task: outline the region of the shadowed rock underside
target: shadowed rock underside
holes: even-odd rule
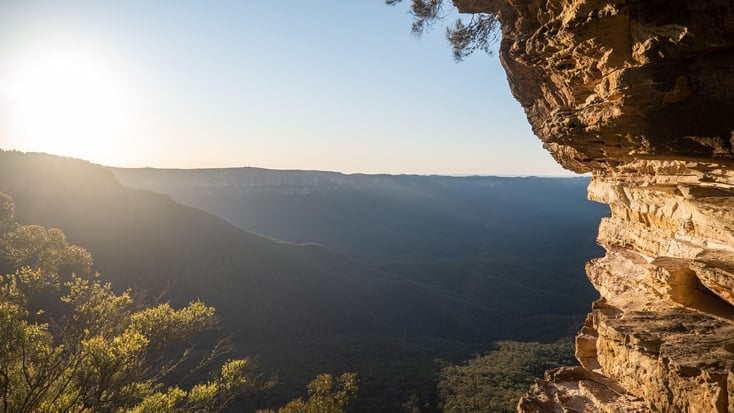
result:
[[[548,371],[518,404],[518,412],[734,412],[734,2],[730,0],[603,1],[589,0],[453,0],[463,13],[498,13],[503,26],[500,53],[514,96],[520,101],[535,132],[560,165],[577,172],[592,172],[589,199],[608,204],[612,214],[601,223],[597,242],[606,249],[606,256],[588,263],[587,274],[600,295],[577,338],[577,357],[581,366]]]

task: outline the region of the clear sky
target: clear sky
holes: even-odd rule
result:
[[[0,4],[0,148],[71,155],[107,165],[192,168],[205,167],[253,166],[281,169],[310,169],[369,173],[565,175],[532,133],[519,104],[512,97],[498,57],[478,53],[459,64],[454,62],[441,26],[419,38],[410,35],[409,1],[396,7],[386,6],[382,0],[202,1],[99,0],[68,1],[2,0]]]

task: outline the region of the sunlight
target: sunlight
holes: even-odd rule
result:
[[[102,61],[91,54],[71,49],[42,52],[19,59],[10,77],[0,81],[0,91],[8,101],[8,138],[19,143],[24,150],[39,151],[82,158],[96,162],[113,163],[122,159],[121,151],[126,152],[125,147],[136,138],[136,131],[139,127],[139,117],[135,114],[133,97],[123,78]]]

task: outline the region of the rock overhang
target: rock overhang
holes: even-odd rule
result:
[[[730,0],[638,0],[616,1],[584,0],[452,0],[461,12],[498,14],[503,32],[499,52],[512,92],[523,107],[534,132],[561,165],[576,172],[593,172],[589,198],[610,205],[611,216],[602,220],[598,240],[607,255],[586,265],[589,278],[601,295],[577,338],[577,357],[583,366],[548,372],[519,403],[518,412],[545,412],[564,408],[591,411],[649,411],[734,412],[734,3]]]

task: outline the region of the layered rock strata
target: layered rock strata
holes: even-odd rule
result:
[[[601,222],[598,241],[606,250],[606,256],[588,263],[586,272],[600,295],[577,338],[577,357],[582,367],[558,369],[541,378],[518,404],[518,412],[734,412],[734,0],[601,1],[591,0],[453,0],[462,12],[499,14],[502,25],[501,56],[513,93],[523,106],[534,131],[557,161],[572,171],[593,173],[589,198],[609,205],[612,213]]]

